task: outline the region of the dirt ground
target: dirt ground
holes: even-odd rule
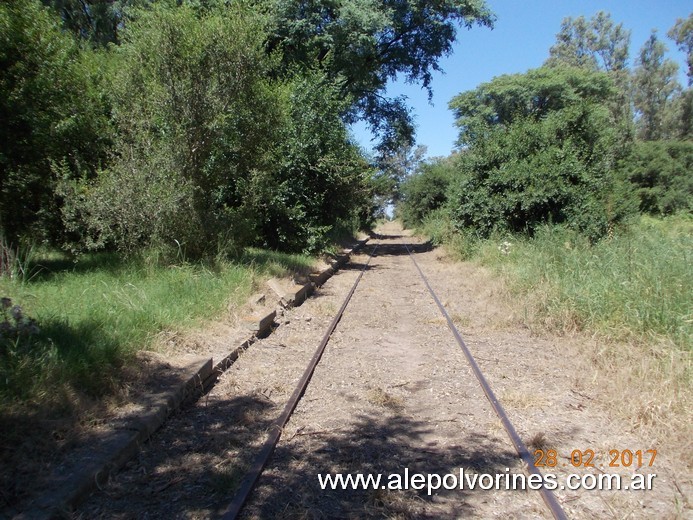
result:
[[[523,474],[523,466],[403,245],[407,244],[455,323],[530,452],[556,450],[555,467],[541,468],[563,484],[568,474],[655,474],[652,491],[555,490],[568,518],[691,518],[690,499],[691,479],[688,467],[660,450],[652,467],[646,450],[658,449],[656,439],[641,438],[594,399],[589,372],[576,359],[580,338],[539,337],[517,327],[516,310],[502,297],[503,287],[481,268],[449,260],[441,250],[434,250],[390,222],[377,231],[381,234],[301,306],[283,313],[273,334],[247,349],[207,396],[173,416],[128,466],[73,513],[72,518],[181,518],[192,519],[216,517],[223,512],[265,438],[269,425],[279,415],[332,319],[375,246],[375,253],[269,463],[241,516],[245,518],[548,518],[552,517],[537,491],[467,489],[410,490],[321,490],[318,474],[380,473],[385,483],[392,474],[483,474]],[[644,466],[608,467],[610,450],[644,452]],[[593,468],[574,468],[569,461],[572,451],[594,452]],[[637,398],[637,389],[630,395],[613,396],[614,406],[622,399]]]

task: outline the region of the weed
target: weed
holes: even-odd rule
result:
[[[367,397],[368,402],[374,405],[384,407],[396,412],[402,411],[404,403],[400,397],[393,396],[382,389],[378,387],[369,390]]]
[[[9,350],[11,341],[23,348],[12,347],[13,357],[3,356],[0,361],[0,407],[20,403],[47,403],[77,393],[98,398],[118,392],[128,368],[134,361],[136,351],[153,347],[155,338],[163,331],[175,332],[198,327],[206,321],[218,318],[228,307],[240,305],[252,292],[256,277],[278,276],[309,271],[312,261],[309,257],[251,250],[239,261],[219,261],[207,264],[180,263],[172,265],[151,254],[124,260],[116,255],[103,253],[83,256],[75,259],[53,253],[35,256],[25,267],[35,275],[28,277],[0,277],[0,294],[5,296],[0,322],[4,352]],[[13,301],[21,304],[21,309],[12,305]],[[28,313],[34,320],[25,319]]]
[[[24,279],[28,277],[31,271],[30,267],[36,255],[36,250],[35,246],[31,244],[20,246],[15,246],[8,242],[2,232],[0,232],[0,276],[4,276],[15,279]]]

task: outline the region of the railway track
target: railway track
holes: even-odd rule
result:
[[[390,235],[377,236],[306,303],[288,312],[272,335],[253,344],[224,375],[208,395],[176,416],[143,447],[139,458],[75,514],[73,518],[443,518],[507,516],[513,518],[593,518],[644,507],[636,494],[587,495],[579,492],[558,492],[559,500],[548,490],[440,489],[430,495],[416,489],[320,489],[318,475],[415,473],[444,475],[461,468],[475,475],[539,475],[535,455],[522,440],[549,438],[545,445],[570,455],[571,449],[595,446],[593,439],[619,439],[598,426],[608,422],[593,409],[575,419],[590,403],[564,383],[571,364],[539,339],[488,334],[484,327],[482,336],[463,313],[484,315],[488,302],[478,298],[479,284],[460,291],[446,276],[430,247],[390,229]],[[470,350],[454,324],[465,323]],[[651,517],[653,509],[646,509],[632,517]]]
[[[238,518],[281,437],[283,430],[304,393],[332,335],[346,311],[351,300],[380,245],[376,243],[368,248],[370,252],[368,258],[334,318],[330,324],[294,391],[281,414],[271,426],[266,440],[223,515],[223,520],[234,520]],[[463,339],[457,328],[416,261],[409,245],[401,244],[390,248],[390,254],[396,254],[397,249],[405,250],[445,320],[448,327],[457,343],[462,350],[488,401],[501,422],[520,458],[524,463],[529,473],[542,479],[542,474],[535,464],[534,458],[518,434]],[[567,518],[561,506],[551,490],[542,487],[538,491],[555,520],[563,520]]]

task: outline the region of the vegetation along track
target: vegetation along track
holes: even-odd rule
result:
[[[606,445],[635,450],[651,448],[595,407],[566,376],[571,366],[550,343],[518,333],[508,337],[458,313],[467,298],[470,315],[494,314],[475,299],[489,287],[478,286],[462,298],[457,292],[454,280],[431,248],[391,225],[367,248],[375,257],[358,256],[302,306],[287,313],[274,333],[246,350],[206,398],[179,414],[144,448],[138,459],[74,514],[86,518],[205,518],[212,517],[271,518],[439,518],[508,516],[518,518],[572,517],[648,517],[675,513],[675,486],[664,477],[657,492],[593,492],[557,490],[555,498],[544,496],[548,509],[537,492],[472,489],[437,489],[430,497],[424,489],[320,489],[317,474],[400,474],[459,474],[460,468],[471,474],[523,474],[534,472],[532,448],[556,450],[560,463],[553,473],[588,473],[593,469],[566,467],[566,457],[574,449],[603,449]],[[491,383],[482,388],[462,349],[455,348],[445,324],[469,327],[469,345]],[[491,402],[507,401],[508,418],[499,420],[484,397],[484,391]],[[449,312],[444,319],[427,291],[435,288]],[[518,429],[510,428],[512,444],[503,431],[512,421]],[[347,312],[339,316],[347,304],[344,294],[353,293]],[[229,507],[230,495],[240,490],[240,497]],[[430,282],[416,274],[420,263]],[[620,468],[625,475],[634,468]],[[488,388],[497,388],[498,398]]]

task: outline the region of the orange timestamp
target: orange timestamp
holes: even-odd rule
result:
[[[657,449],[639,450],[635,450],[623,449],[625,450],[612,449],[605,454],[608,461],[608,467],[632,467],[653,466],[657,455]],[[595,459],[599,458],[597,452],[591,449],[576,449],[571,452],[570,457],[562,457],[568,460],[569,464],[576,468],[582,467],[585,468],[595,467]],[[557,451],[553,449],[536,449],[534,452],[534,463],[536,467],[544,467],[553,468],[559,465],[559,456]]]

